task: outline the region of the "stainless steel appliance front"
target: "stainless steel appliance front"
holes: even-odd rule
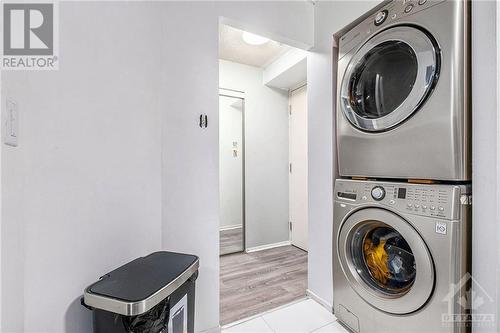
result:
[[[453,289],[449,286],[460,286],[470,271],[468,263],[470,244],[470,186],[442,185],[422,185],[402,183],[346,180],[337,180],[335,186],[333,238],[334,304],[335,314],[341,322],[355,332],[385,333],[390,332],[466,332],[466,323],[448,320],[466,314],[467,304],[458,305],[466,292],[466,285],[459,289]]]
[[[409,179],[426,179],[460,181],[470,179],[470,116],[468,86],[468,9],[465,1],[394,1],[389,4],[343,35],[339,41],[339,55],[337,79],[337,137],[339,170],[340,176],[352,176]]]

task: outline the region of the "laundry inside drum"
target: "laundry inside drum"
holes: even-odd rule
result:
[[[377,227],[366,233],[364,240],[362,244],[363,269],[357,271],[364,274],[360,274],[364,280],[377,289],[385,293],[393,295],[398,295],[406,293],[414,283],[416,275],[416,268],[414,256],[410,247],[401,234],[394,229],[387,226],[388,227]]]

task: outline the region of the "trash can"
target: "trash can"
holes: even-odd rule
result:
[[[81,301],[84,306],[92,311],[93,333],[194,333],[195,282],[198,275],[199,260],[197,256],[168,252],[156,252],[145,257],[139,258],[104,275],[98,281],[86,288]]]

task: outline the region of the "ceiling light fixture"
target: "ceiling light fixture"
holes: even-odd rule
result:
[[[247,32],[243,32],[242,37],[244,41],[248,44],[253,45],[262,45],[268,42],[269,40],[269,38],[264,37],[251,33]]]

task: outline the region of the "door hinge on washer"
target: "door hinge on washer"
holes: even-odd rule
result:
[[[292,173],[292,163],[289,163],[289,173]]]
[[[291,232],[293,228],[292,225],[292,221],[289,221],[289,226],[290,232]]]

